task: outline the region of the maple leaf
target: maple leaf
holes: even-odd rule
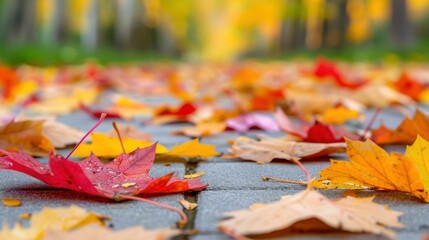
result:
[[[344,137],[353,138],[360,138],[344,129],[324,124],[316,120],[313,124],[306,122],[301,122],[301,126],[295,126],[283,112],[281,109],[278,109],[274,115],[281,129],[287,133],[296,136],[300,138],[305,142],[326,143],[344,142]]]
[[[95,132],[91,134],[92,143],[84,143],[80,144],[73,154],[74,156],[83,157],[88,157],[92,153],[99,157],[105,157],[109,158],[117,156],[123,152],[120,139],[117,137],[111,137],[103,133]],[[147,147],[154,143],[144,140],[138,140],[126,137],[122,139],[122,143],[124,147],[126,152],[128,153],[138,148],[142,148]],[[166,147],[160,144],[158,144],[156,149],[156,153],[160,154],[165,153],[168,151]]]
[[[345,150],[345,143],[331,143],[327,144],[319,143],[306,143],[290,141],[280,138],[269,138],[267,137],[263,138],[259,141],[245,137],[240,137],[235,140],[231,149],[229,149],[230,155],[221,157],[234,158],[238,157],[242,159],[250,160],[258,162],[270,162],[275,159],[283,159],[287,160],[325,156],[333,153],[344,152]]]
[[[155,114],[156,116],[152,121],[153,124],[162,124],[174,122],[185,122],[189,121],[189,117],[198,110],[197,109],[192,103],[187,102],[180,105],[182,106],[176,107],[162,106],[155,110]]]
[[[398,143],[407,144],[411,144],[416,140],[417,135],[421,135],[424,139],[429,139],[429,117],[422,112],[418,109],[417,109],[413,118],[405,118],[396,129],[392,130],[386,128],[383,124],[377,129],[372,131],[372,139],[378,144],[393,144]]]
[[[209,144],[205,144],[199,143],[199,139],[194,139],[174,147],[169,151],[165,153],[165,154],[173,156],[190,157],[191,158],[196,157],[209,158],[220,154],[215,151],[216,146]]]
[[[226,128],[226,127],[225,123],[221,122],[210,122],[206,123],[199,123],[194,126],[182,128],[183,129],[173,132],[173,134],[182,135],[193,137],[210,136],[222,133]]]
[[[338,188],[343,189],[378,189],[399,191],[413,194],[429,203],[429,170],[427,160],[424,159],[425,154],[429,154],[429,142],[418,136],[417,139],[413,145],[408,147],[404,155],[393,152],[389,155],[387,152],[370,140],[364,142],[347,140],[347,151],[350,161],[331,160],[331,165],[320,172],[320,178],[313,181],[315,187],[326,189]]]
[[[358,111],[352,110],[347,108],[343,106],[339,106],[334,108],[330,108],[324,111],[324,113],[319,117],[320,121],[327,124],[341,124],[345,122],[350,120],[359,118],[360,115]]]
[[[228,130],[234,130],[240,132],[245,132],[251,129],[255,129],[267,131],[279,131],[280,129],[277,123],[272,118],[258,114],[253,114],[247,113],[249,114],[244,114],[234,118],[231,118],[226,121],[227,129]]]
[[[95,239],[112,240],[122,239],[131,240],[166,240],[180,233],[178,230],[166,229],[162,229],[148,230],[141,227],[132,227],[117,231],[113,231],[107,228],[96,225],[89,225],[67,232],[55,230],[48,230],[43,240],[77,240],[75,239],[84,240],[91,240]]]
[[[400,77],[395,83],[395,86],[398,91],[410,97],[414,100],[419,100],[420,96],[425,89],[425,86],[421,83],[410,77],[409,74],[403,73]]]
[[[80,109],[89,115],[93,117],[99,119],[102,114],[106,114],[106,118],[110,118],[114,119],[118,118],[122,118],[123,117],[119,114],[115,112],[106,110],[105,109],[101,110],[102,109],[93,110],[95,109],[90,109],[89,107],[82,103],[80,103],[79,106]]]
[[[34,156],[47,156],[48,154],[54,147],[47,137],[43,133],[43,128],[44,120],[38,120],[35,121],[31,120],[27,120],[25,121],[11,121],[3,126],[0,127],[0,148],[19,148]]]
[[[154,161],[156,144],[157,143],[145,148],[139,148],[129,154],[123,153],[118,156],[111,162],[104,164],[93,154],[84,160],[79,162],[70,161],[60,155],[55,155],[51,152],[48,165],[42,164],[22,151],[17,153],[0,150],[5,156],[0,159],[0,169],[8,169],[24,173],[40,180],[51,186],[109,198],[115,198],[117,194],[124,195],[136,195],[146,193],[170,193],[204,189],[207,186],[203,184],[198,179],[186,180],[180,180],[171,173],[155,179],[148,175],[150,169]],[[130,188],[128,183],[132,183]]]
[[[123,138],[128,138],[132,139],[139,140],[151,141],[152,139],[151,135],[149,133],[145,133],[141,132],[140,131],[139,129],[133,126],[128,124],[125,126],[123,126],[119,124],[117,124],[117,126],[119,133],[122,137]],[[118,133],[113,129],[106,134],[106,135],[110,137],[117,137],[118,135]]]
[[[20,115],[15,118],[15,120],[20,121],[43,121],[42,134],[52,143],[55,148],[63,148],[68,145],[75,144],[79,141],[84,134],[82,131],[76,129],[62,123],[56,121],[54,117],[28,117],[24,115]]]
[[[4,225],[0,233],[0,239],[29,240],[38,240],[45,239],[44,236],[46,232],[50,230],[67,231],[81,227],[90,224],[104,225],[103,221],[107,219],[106,217],[98,214],[88,212],[84,209],[73,205],[67,208],[44,208],[42,211],[32,214],[28,228],[23,228],[21,224],[16,224],[14,228],[10,229],[7,225]]]
[[[341,87],[352,89],[356,89],[361,87],[367,84],[369,82],[363,80],[351,81],[345,77],[345,75],[341,73],[341,72],[334,63],[322,58],[319,58],[316,63],[313,73],[316,76],[320,78],[326,78],[328,77],[334,80],[336,84],[340,86]]]
[[[384,206],[372,202],[373,198],[364,198],[362,199],[350,197],[338,200],[330,200],[316,191],[307,189],[294,195],[283,196],[279,201],[267,204],[259,204],[252,208],[231,212],[224,214],[231,219],[223,220],[218,227],[225,232],[232,232],[236,234],[258,237],[278,236],[286,231],[289,232],[339,230],[351,232],[365,232],[375,234],[382,234],[389,237],[394,237],[395,233],[385,227],[403,228],[403,226],[398,220],[401,212],[393,211]]]

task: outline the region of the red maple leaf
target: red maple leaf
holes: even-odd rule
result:
[[[62,156],[51,153],[48,165],[39,162],[29,155],[21,151],[19,153],[0,150],[5,156],[0,158],[0,169],[5,169],[12,170],[24,173],[40,180],[51,186],[62,188],[108,198],[115,198],[119,195],[132,195],[162,193],[172,193],[203,189],[207,186],[198,179],[183,180],[176,177],[171,173],[158,178],[153,178],[149,176],[149,172],[152,166],[155,156],[156,143],[151,146],[136,150],[128,154],[123,153],[107,164],[103,164],[95,155],[91,155],[83,161],[77,162],[71,161]]]
[[[352,80],[346,78],[345,76],[340,70],[334,63],[323,58],[319,58],[321,59],[318,59],[314,68],[313,73],[316,76],[320,78],[332,78],[335,82],[339,86],[352,89],[356,89],[368,83],[369,82],[364,80],[350,81]]]
[[[195,106],[191,103],[190,103],[186,102],[188,103],[183,103],[181,106],[176,109],[173,109],[168,107],[164,107],[158,110],[157,115],[174,115],[180,118],[186,119],[189,115],[193,113],[197,110]]]

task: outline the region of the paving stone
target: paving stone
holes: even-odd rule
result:
[[[267,164],[259,164],[250,161],[232,162],[227,162],[228,160],[223,161],[225,162],[203,162],[199,164],[197,170],[207,173],[200,178],[205,182],[209,183],[208,190],[226,190],[249,189],[303,189],[300,185],[289,184],[273,182],[266,182],[261,180],[261,176],[266,176],[294,180],[305,180],[305,176],[297,165],[289,162],[275,162]],[[317,176],[317,173],[325,167],[330,166],[326,158],[325,160],[303,162],[305,166],[312,174],[312,176]]]
[[[163,209],[157,207],[149,204],[136,201],[132,201],[116,202],[116,201],[63,190],[0,190],[0,197],[13,197],[22,200],[22,206],[18,207],[10,207],[0,206],[2,219],[11,226],[19,220],[20,213],[29,213],[39,211],[45,207],[68,207],[71,205],[76,205],[91,211],[106,215],[112,219],[111,224],[115,230],[137,225],[143,225],[148,228],[152,228],[171,227],[181,218],[177,213]],[[183,198],[182,194],[175,194],[163,196],[152,197],[151,200],[181,208],[177,201]]]

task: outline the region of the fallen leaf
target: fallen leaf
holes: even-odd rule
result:
[[[153,178],[148,175],[153,163],[155,155],[156,143],[150,146],[142,149],[139,148],[129,154],[123,153],[107,164],[103,164],[94,154],[79,162],[70,161],[62,156],[51,153],[49,157],[49,165],[42,164],[24,152],[17,153],[0,150],[6,156],[0,158],[0,169],[5,169],[12,170],[24,173],[40,180],[51,186],[104,197],[116,199],[118,195],[133,195],[155,193],[169,193],[203,189],[207,186],[203,184],[198,179],[186,180],[181,180],[174,176],[174,173],[170,173],[158,178]],[[131,187],[115,186],[124,184],[125,183],[137,183]]]
[[[403,73],[400,77],[395,83],[395,86],[398,91],[410,97],[414,100],[419,100],[420,96],[425,89],[425,86],[421,83],[410,77],[408,73]]]
[[[222,157],[231,158],[239,158],[247,160],[258,161],[265,163],[270,162],[275,159],[284,159],[288,160],[295,159],[308,158],[320,156],[325,156],[333,153],[344,152],[346,147],[345,143],[330,143],[326,144],[318,143],[306,143],[290,141],[280,138],[271,138],[265,137],[258,141],[247,137],[240,137],[235,140],[233,145],[229,151],[230,154]]]
[[[249,114],[244,114],[234,118],[228,119],[226,122],[227,130],[232,130],[240,132],[246,132],[250,130],[250,129],[254,129],[268,131],[280,131],[280,129],[278,125],[275,120],[267,116],[262,115],[258,114],[254,114],[248,113]]]
[[[175,156],[188,157],[192,158],[196,157],[207,158],[219,155],[215,150],[216,147],[214,145],[208,144],[199,143],[199,139],[193,139],[177,146],[175,146],[169,151],[164,154]]]
[[[187,102],[182,104],[182,105],[178,107],[162,106],[155,110],[155,115],[156,115],[152,121],[153,124],[162,124],[174,122],[184,122],[189,121],[189,117],[198,110],[197,109],[192,103]]]
[[[189,174],[184,175],[184,179],[193,179],[198,178],[206,174],[204,173],[206,172],[195,172],[197,173]]]
[[[398,220],[401,212],[393,211],[384,206],[372,202],[373,198],[364,198],[362,199],[350,197],[338,200],[330,200],[316,191],[312,190],[306,190],[293,195],[284,196],[281,200],[271,203],[262,205],[252,208],[226,213],[225,215],[230,218],[221,222],[218,227],[222,230],[228,230],[241,235],[256,237],[264,237],[288,233],[290,232],[339,230],[351,232],[363,232],[375,234],[381,234],[390,237],[394,237],[395,233],[386,227],[402,228],[403,226]]]
[[[113,104],[106,109],[110,112],[113,112],[118,114],[124,118],[126,119],[130,119],[138,116],[145,115],[152,115],[153,113],[153,108],[143,103],[138,102],[130,98],[123,96],[119,95],[115,95],[113,98]]]
[[[78,228],[90,224],[104,225],[103,220],[107,219],[106,217],[98,214],[88,212],[84,209],[73,205],[67,208],[44,208],[42,211],[32,214],[28,228],[23,228],[20,224],[16,224],[14,228],[10,229],[7,225],[4,225],[0,233],[0,239],[29,240],[42,240],[48,230],[66,231]]]
[[[194,137],[210,136],[222,133],[226,128],[226,127],[225,123],[219,122],[211,122],[207,123],[199,123],[195,126],[182,128],[181,130],[173,132],[174,134],[183,135],[187,136]]]
[[[329,60],[323,58],[319,58],[317,61],[313,71],[313,74],[318,77],[322,79],[327,78],[333,79],[335,83],[341,87],[352,89],[356,89],[361,87],[367,84],[369,82],[367,81],[358,79],[358,80],[353,81],[349,79],[347,79],[345,75],[341,72],[334,62],[328,61]]]
[[[4,198],[3,197],[2,202],[4,206],[12,207],[16,207],[21,206],[22,203],[21,200],[20,200],[16,198]]]
[[[198,204],[196,203],[192,203],[186,200],[182,199],[178,201],[180,202],[179,203],[187,210],[192,210],[198,207]]]
[[[54,147],[50,141],[43,133],[43,128],[44,120],[31,121],[33,120],[27,120],[25,121],[12,121],[0,127],[0,148],[4,149],[7,148],[18,148],[32,155],[37,156],[47,156],[50,151],[54,149]]]
[[[287,133],[296,136],[300,138],[305,142],[324,143],[329,143],[344,142],[344,137],[355,139],[360,138],[355,135],[342,128],[334,126],[324,124],[316,120],[313,124],[306,122],[301,121],[300,126],[295,126],[287,116],[283,112],[280,108],[275,112],[275,117],[281,129]]]
[[[320,117],[319,120],[324,123],[329,124],[342,124],[346,122],[347,121],[359,118],[360,116],[359,112],[357,111],[346,108],[343,106],[338,106],[340,107],[331,108],[327,109]]]
[[[105,109],[97,109],[95,110],[90,108],[84,104],[80,103],[79,106],[80,109],[89,115],[93,117],[98,119],[104,113],[106,114],[105,118],[110,118],[114,119],[118,118],[122,118],[123,117],[119,114],[115,112]]]
[[[429,140],[429,117],[422,112],[418,109],[417,109],[413,118],[405,118],[396,129],[392,130],[386,128],[383,124],[377,129],[372,131],[372,139],[378,144],[395,144],[399,143],[404,144],[412,144],[416,140],[417,134]]]
[[[49,96],[44,98],[37,102],[30,105],[26,108],[34,112],[50,115],[64,115],[76,110],[79,108],[79,104],[91,104],[99,94],[99,91],[95,88],[79,86],[75,86],[76,89],[72,90],[72,92],[62,92],[55,88],[51,90],[54,94],[50,93],[54,96]]]
[[[123,150],[118,137],[110,137],[103,133],[95,132],[91,134],[92,143],[83,143],[77,148],[73,154],[73,156],[84,157],[88,157],[92,153],[99,157],[106,157],[108,158],[115,157],[123,153]],[[122,142],[125,149],[127,153],[128,153],[138,148],[142,148],[147,147],[152,145],[154,143],[144,140],[138,140],[130,138],[123,137]],[[162,154],[168,152],[167,148],[160,144],[158,144],[156,150],[156,154]]]
[[[143,133],[137,128],[133,126],[128,124],[126,126],[120,125],[122,124],[117,124],[117,127],[122,138],[128,138],[143,141],[143,140],[147,141],[151,141],[152,139],[151,135],[148,133]],[[113,129],[106,134],[106,135],[110,137],[117,137],[118,135],[114,129]]]
[[[22,213],[19,217],[22,219],[27,220],[31,219],[31,214],[29,213]]]
[[[67,232],[55,230],[48,230],[43,240],[77,240],[75,239],[84,240],[92,240],[96,239],[111,240],[142,240],[140,239],[149,240],[165,240],[169,239],[175,235],[179,234],[178,230],[165,229],[147,230],[142,227],[134,227],[123,229],[124,230],[113,231],[107,228],[95,225],[89,225]]]
[[[67,146],[72,144],[76,144],[81,139],[84,134],[83,132],[77,129],[71,127],[65,124],[56,121],[54,117],[28,117],[23,115],[19,115],[16,119],[18,121],[24,121],[28,120],[35,121],[43,121],[42,132],[45,137],[52,143],[55,148],[63,148]]]
[[[374,189],[391,190],[410,193],[429,203],[429,170],[427,162],[424,158],[425,154],[429,154],[429,142],[418,136],[417,139],[413,145],[408,147],[404,155],[393,152],[389,155],[387,152],[370,140],[364,142],[347,140],[347,151],[350,161],[331,160],[331,165],[320,172],[320,178],[313,181],[315,187],[326,189]]]

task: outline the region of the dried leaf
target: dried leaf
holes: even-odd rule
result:
[[[350,120],[359,118],[360,116],[359,112],[354,110],[349,109],[342,106],[338,106],[340,107],[331,108],[327,109],[320,117],[319,119],[324,123],[331,124],[342,124]]]
[[[90,224],[104,225],[103,220],[107,219],[106,217],[96,214],[88,212],[84,209],[83,209],[73,205],[68,208],[44,208],[42,211],[32,214],[28,228],[23,228],[20,224],[16,224],[14,228],[10,229],[7,225],[4,225],[0,233],[0,239],[29,240],[41,240],[48,230],[66,231],[78,228]]]
[[[12,207],[16,207],[21,206],[22,203],[21,200],[20,200],[16,198],[4,198],[3,197],[2,202],[4,206]]]
[[[192,210],[198,207],[198,204],[196,203],[192,203],[186,200],[182,199],[178,201],[180,202],[179,203],[187,210]]]
[[[133,126],[128,124],[126,126],[120,125],[122,124],[117,124],[117,127],[122,138],[128,138],[143,141],[143,140],[147,141],[151,141],[152,139],[151,135],[148,133],[143,133],[139,131],[139,129]],[[112,137],[116,137],[118,136],[115,130],[113,129],[105,135]]]
[[[192,179],[200,177],[206,174],[204,173],[206,172],[195,172],[197,173],[189,174],[184,175],[184,179]]]
[[[315,231],[338,230],[353,232],[364,232],[376,234],[381,234],[390,237],[394,237],[395,233],[385,227],[391,227],[400,228],[404,226],[398,222],[398,218],[402,213],[390,210],[385,206],[377,204],[372,202],[372,198],[364,198],[362,199],[350,197],[338,200],[330,200],[316,191],[312,190],[307,190],[290,196],[284,196],[281,200],[271,203],[247,209],[226,213],[226,216],[231,218],[221,222],[219,226],[222,229],[229,229],[236,233],[243,235],[262,237],[272,234],[299,231]]]
[[[233,158],[239,158],[247,160],[258,161],[266,163],[276,159],[283,159],[288,160],[295,159],[308,158],[327,155],[339,152],[344,152],[346,147],[345,143],[330,143],[326,144],[320,143],[306,143],[290,141],[280,138],[263,138],[259,141],[245,137],[240,137],[235,140],[231,149],[229,149],[230,155],[224,156],[222,157]]]
[[[21,115],[16,118],[16,120],[21,121],[27,120],[36,121],[44,121],[43,124],[42,131],[43,135],[51,141],[55,148],[63,148],[69,145],[77,143],[81,139],[84,134],[82,131],[76,129],[62,123],[56,121],[54,117],[29,117]]]
[[[1,127],[0,128],[0,148],[18,148],[32,155],[37,156],[47,156],[48,154],[54,147],[47,137],[43,133],[43,128],[44,120],[31,121],[33,120],[27,120],[25,121],[12,121]]]

